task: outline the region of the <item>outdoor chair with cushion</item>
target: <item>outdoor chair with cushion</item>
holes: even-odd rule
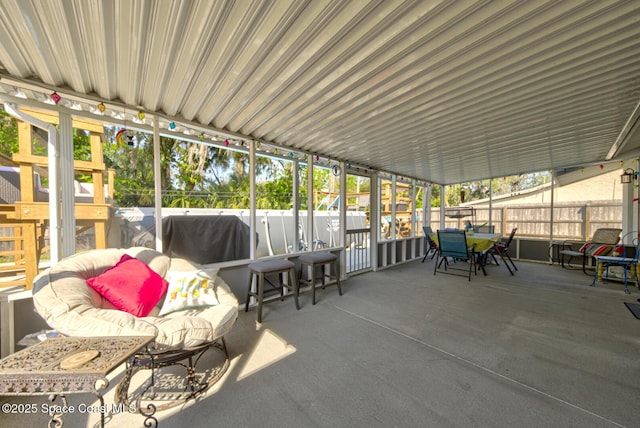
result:
[[[590,275],[586,270],[587,264],[587,260],[600,256],[605,256],[612,252],[616,244],[619,242],[622,229],[618,228],[600,228],[595,231],[591,240],[585,243],[577,250],[573,249],[569,240],[562,243],[563,248],[569,248],[560,251],[561,257],[561,264],[563,268],[571,269],[570,262],[573,257],[581,257],[582,269],[585,274]]]
[[[468,246],[466,235],[466,231],[452,231],[438,230],[438,249],[434,271],[434,276],[442,264],[444,264],[444,273],[455,274],[447,271],[448,269],[461,270],[461,269],[453,268],[449,266],[449,258],[453,261],[463,261],[469,263],[468,279],[470,282],[472,270],[477,275],[476,261],[477,257],[472,248]]]
[[[209,269],[182,259],[171,259],[163,254],[143,247],[125,249],[107,249],[91,250],[65,258],[39,274],[34,280],[33,299],[36,310],[50,326],[64,336],[89,337],[134,336],[151,336],[155,340],[128,364],[127,373],[118,388],[117,401],[129,402],[128,388],[131,377],[137,370],[152,369],[151,379],[155,379],[153,370],[171,365],[183,366],[187,371],[187,382],[193,394],[176,401],[173,405],[192,397],[217,381],[228,368],[230,358],[223,338],[234,326],[238,313],[238,301],[228,286],[217,274],[218,269]],[[210,348],[216,348],[224,354],[219,369],[206,380],[196,378],[195,366],[202,354]]]

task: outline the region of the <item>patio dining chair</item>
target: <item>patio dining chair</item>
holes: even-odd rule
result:
[[[422,261],[423,264],[427,257],[431,254],[431,261],[434,258],[438,250],[438,246],[435,242],[431,237],[433,233],[431,227],[423,226],[423,231],[425,239],[427,249],[423,258]]]
[[[470,282],[472,270],[477,275],[476,255],[473,250],[473,247],[469,247],[466,236],[466,231],[450,231],[438,230],[438,248],[434,271],[434,276],[442,264],[444,264],[444,273],[454,274],[448,271],[449,267],[449,259],[456,261],[464,261],[469,263],[468,279]],[[450,268],[456,270],[464,270],[462,269]]]
[[[497,265],[499,264],[495,256],[498,255],[501,259],[509,271],[511,275],[514,275],[514,270],[517,271],[518,270],[516,266],[510,256],[508,252],[510,246],[517,230],[517,228],[513,228],[509,236],[505,242],[494,245],[490,251],[490,253],[494,261]],[[511,266],[507,263],[510,262]]]

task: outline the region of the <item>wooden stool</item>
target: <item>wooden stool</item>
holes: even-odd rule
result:
[[[338,287],[339,295],[343,295],[341,287],[338,257],[334,254],[329,252],[321,252],[317,253],[310,253],[301,255],[299,258],[300,263],[299,282],[312,286],[312,299],[314,306],[316,303],[316,279],[322,279],[322,290],[327,285],[334,284],[325,282],[327,278],[330,280],[334,280]],[[305,280],[302,279],[302,274],[305,269],[305,265],[311,267],[311,274],[309,279]],[[322,266],[322,277],[316,278],[316,266]],[[325,269],[329,264],[329,272]]]
[[[254,296],[257,300],[258,306],[257,322],[262,322],[262,310],[264,291],[264,285],[265,279],[274,289],[269,291],[280,291],[281,300],[284,300],[284,287],[293,292],[296,307],[299,311],[298,290],[298,284],[295,279],[295,264],[287,260],[268,260],[250,263],[248,266],[250,274],[246,301],[245,308],[245,312],[248,312],[250,296]],[[275,285],[265,278],[268,274],[278,274],[279,285]],[[251,288],[254,277],[257,278],[257,291],[253,293]],[[284,284],[282,276],[286,274],[289,274],[288,284]]]

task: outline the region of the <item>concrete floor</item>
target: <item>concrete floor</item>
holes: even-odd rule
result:
[[[296,312],[292,299],[266,304],[262,326],[255,323],[255,311],[243,312],[227,341],[233,359],[227,374],[201,400],[157,414],[161,427],[585,427],[640,427],[640,324],[622,303],[635,302],[640,295],[636,287],[626,296],[617,282],[590,287],[591,279],[579,271],[541,264],[518,262],[519,271],[512,278],[504,266],[488,266],[488,277],[476,276],[469,282],[463,277],[433,273],[433,263],[415,261],[378,272],[354,276],[343,283],[344,295],[339,297],[335,286],[319,292],[317,305],[313,306],[308,291],[301,296],[302,309]],[[45,426],[48,418],[45,414],[28,415],[0,414],[1,427]],[[114,414],[106,426],[142,426],[144,420],[139,414]],[[65,426],[94,426],[97,414],[65,415]],[[22,403],[46,403],[46,398],[0,397],[1,402]],[[96,402],[91,395],[68,396],[71,405]],[[113,402],[112,387],[105,396],[108,406]],[[120,372],[110,384],[114,387],[121,377]]]

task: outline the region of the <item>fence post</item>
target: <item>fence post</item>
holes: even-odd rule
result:
[[[585,204],[584,208],[583,219],[583,227],[582,236],[584,241],[587,241],[589,233],[591,220],[591,208],[590,206]]]
[[[504,236],[506,235],[506,226],[507,210],[507,206],[503,206],[501,210],[501,235]]]

